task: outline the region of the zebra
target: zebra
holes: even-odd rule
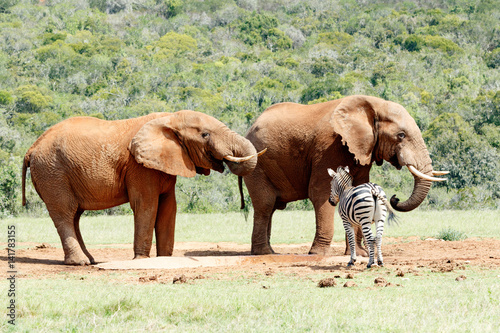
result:
[[[329,168],[328,173],[333,178],[331,182],[331,192],[329,200],[330,204],[336,206],[340,201],[339,208],[339,213],[343,221],[351,251],[351,258],[347,267],[354,265],[356,258],[356,252],[353,226],[355,225],[360,227],[367,243],[369,252],[369,260],[367,268],[371,268],[374,263],[375,241],[377,246],[377,262],[379,266],[383,266],[383,260],[381,246],[384,224],[388,209],[389,213],[388,225],[392,222],[397,222],[396,217],[389,205],[384,190],[378,185],[370,182],[354,187],[352,186],[353,178],[349,173],[349,167],[339,167],[336,172]],[[376,238],[374,239],[371,228],[371,224],[375,222],[376,228]]]

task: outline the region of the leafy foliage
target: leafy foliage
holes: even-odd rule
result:
[[[431,3],[426,1],[398,2],[345,0],[340,2],[318,1],[188,0],[100,1],[96,0],[54,1],[0,0],[0,160],[2,211],[6,215],[19,213],[19,162],[27,149],[48,127],[71,116],[91,115],[103,119],[123,119],[155,112],[170,112],[182,109],[194,109],[217,117],[242,135],[262,111],[273,103],[285,102],[316,103],[354,94],[374,95],[402,104],[415,119],[423,132],[436,169],[450,169],[449,182],[434,186],[422,208],[494,208],[500,206],[500,106],[500,71],[500,38],[498,32],[499,9],[494,1],[471,2],[444,0]],[[209,178],[179,179],[179,209],[186,211],[238,210],[238,202],[235,177],[214,175]],[[386,165],[372,168],[372,175],[388,192],[395,191],[401,196],[408,195],[412,185],[411,177]],[[38,207],[39,200],[33,192],[30,207]],[[300,202],[293,207],[310,209],[310,204]]]

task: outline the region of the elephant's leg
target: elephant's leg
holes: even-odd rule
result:
[[[363,247],[362,242],[364,238],[361,228],[357,226],[354,227],[355,238],[355,242],[356,250],[357,254],[363,257],[367,257],[368,253],[365,247]],[[346,235],[346,242],[345,255],[349,255],[351,253],[349,243],[347,240],[347,233]],[[365,239],[365,246],[367,245]]]
[[[89,259],[83,251],[80,245],[75,229],[75,223],[74,225],[76,209],[74,213],[60,213],[52,210],[48,207],[49,213],[55,225],[62,244],[65,256],[64,263],[68,265],[88,265],[91,263]]]
[[[35,187],[43,200],[60,237],[65,256],[64,263],[68,265],[89,265],[90,261],[81,248],[78,236],[75,227],[75,221],[79,219],[81,214],[78,207],[78,200],[76,199],[71,186],[62,175],[53,170],[50,170],[49,166],[43,164],[39,166],[35,165],[32,166],[32,177],[34,180]],[[58,177],[47,178],[41,170],[47,170],[53,174]]]
[[[158,205],[158,198],[155,200],[146,198],[146,195],[142,196],[139,193],[139,197],[130,200],[131,207],[134,213],[134,259],[148,258],[149,257],[152,244],[153,235],[157,213]]]
[[[272,217],[274,213],[275,209],[274,207],[262,209],[263,208],[256,209],[254,205],[254,225],[253,229],[252,238],[251,254],[256,255],[274,254],[275,253],[270,244]]]
[[[309,253],[311,254],[328,255],[332,253],[330,247],[333,236],[334,230],[333,220],[335,208],[328,203],[328,197],[329,193],[327,192],[324,198],[324,202],[313,202],[315,210],[316,220],[316,232],[314,240]]]
[[[318,165],[314,171],[312,172],[309,184],[308,194],[315,210],[316,226],[316,231],[313,243],[309,252],[310,254],[329,255],[331,254],[331,249],[330,247],[334,232],[334,219],[335,207],[328,202],[331,191],[330,183],[331,179],[326,171],[326,166],[324,169]]]
[[[270,244],[272,217],[276,208],[277,195],[275,189],[262,170],[256,169],[253,173],[248,176],[244,177],[244,180],[251,198],[254,211],[254,222],[253,227],[251,253],[254,255],[258,255],[273,254],[274,252]]]
[[[86,248],[82,237],[81,234],[79,226],[80,218],[84,211],[85,210],[77,210],[77,211],[74,217],[74,226],[77,239],[81,248],[84,253],[88,258],[89,259],[91,264],[95,264],[95,261],[93,257]]]
[[[172,193],[164,194],[160,196],[158,209],[155,226],[155,231],[157,252],[157,256],[171,256],[174,248],[175,225],[177,208],[175,193],[173,190]]]

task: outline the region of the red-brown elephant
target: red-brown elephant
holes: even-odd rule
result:
[[[129,202],[134,213],[134,258],[149,257],[154,229],[158,256],[169,256],[173,252],[176,211],[175,188],[176,176],[193,177],[197,173],[208,175],[211,169],[222,172],[225,162],[234,174],[242,176],[252,172],[257,162],[256,150],[248,140],[232,131],[220,121],[202,113],[186,110],[173,113],[156,113],[128,120],[106,121],[89,117],[70,118],[48,129],[29,149],[24,158],[22,186],[24,206],[25,202],[25,182],[27,167],[31,172],[31,177],[36,190],[44,202],[60,236],[65,255],[65,264],[80,265],[94,263],[94,259],[86,249],[79,228],[80,215],[86,210],[101,210]]]
[[[341,99],[312,105],[304,105],[293,103],[283,103],[271,106],[256,120],[246,136],[257,149],[268,148],[267,153],[260,158],[254,171],[244,177],[254,208],[254,222],[251,253],[256,254],[274,254],[270,241],[272,216],[276,209],[284,209],[288,202],[309,198],[314,206],[316,217],[316,234],[309,253],[316,254],[328,254],[333,234],[333,224],[334,208],[328,202],[330,191],[330,181],[327,168],[335,169],[340,166],[348,166],[354,179],[353,186],[369,182],[369,173],[373,162],[381,165],[385,159],[398,169],[406,165],[414,175],[415,182],[413,192],[408,200],[401,202],[393,196],[390,203],[397,211],[410,211],[419,206],[427,195],[432,181],[445,180],[432,177],[439,172],[434,172],[430,157],[418,126],[408,112],[399,104],[368,96],[350,96]],[[367,254],[361,247],[361,231],[357,237],[358,253]]]

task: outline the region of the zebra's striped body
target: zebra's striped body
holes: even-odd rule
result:
[[[333,170],[327,169],[331,177],[332,175],[330,202],[333,205],[339,204],[339,214],[342,218],[344,227],[346,231],[351,252],[351,259],[347,266],[355,265],[356,257],[355,239],[353,226],[357,226],[361,227],[369,252],[369,261],[367,267],[370,268],[374,262],[375,242],[377,246],[377,261],[379,266],[383,266],[383,260],[381,248],[381,244],[384,227],[384,222],[389,210],[389,222],[395,219],[395,215],[388,204],[386,196],[383,190],[379,185],[372,183],[367,183],[354,187],[352,185],[352,177],[349,173],[348,167],[345,168],[339,167],[336,174]],[[370,225],[375,222],[376,230],[376,236],[374,239]]]

